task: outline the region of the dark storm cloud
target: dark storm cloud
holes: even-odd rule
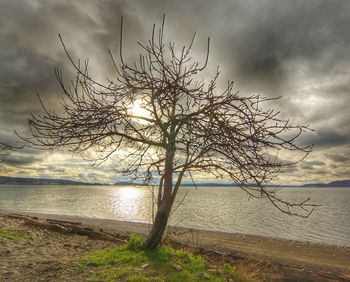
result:
[[[219,60],[228,69],[232,68],[234,76],[254,84],[258,81],[273,88],[282,83],[288,75],[284,69],[284,64],[290,60],[305,60],[305,63],[312,65],[319,72],[330,71],[342,61],[349,45],[350,40],[348,27],[350,23],[348,15],[350,11],[350,4],[346,1],[278,1],[274,0],[250,1],[191,1],[183,5],[175,1],[143,1],[140,5],[147,15],[152,15],[153,21],[160,17],[162,13],[166,11],[169,24],[174,26],[178,34],[190,33],[198,29],[202,36],[210,35],[213,40],[212,56]],[[261,90],[261,86],[256,89]]]
[[[1,160],[5,163],[4,164],[12,166],[19,166],[17,167],[31,165],[35,163],[36,162],[41,161],[41,159],[37,157],[31,156],[27,156],[11,154],[12,155],[0,155]]]
[[[350,143],[350,132],[340,132],[336,131],[338,130],[325,128],[326,129],[321,129],[308,134],[305,134],[301,139],[303,145],[313,144],[316,149],[321,148],[333,147],[342,146]]]
[[[91,57],[96,70],[104,76],[111,70],[112,64],[107,61],[107,49],[117,45],[118,35],[118,26],[120,26],[120,16],[124,14],[128,19],[128,13],[123,3],[116,1],[105,2],[104,6],[98,1],[87,3],[79,1],[3,1],[0,4],[0,58],[1,62],[0,69],[0,113],[1,127],[10,127],[15,128],[24,124],[29,113],[39,111],[40,105],[36,96],[38,92],[48,105],[54,104],[59,94],[58,84],[55,79],[54,68],[60,68],[68,80],[72,77],[72,68],[69,64],[58,37],[60,32],[71,54],[74,59]],[[135,21],[129,21],[129,30],[135,29]]]
[[[8,167],[20,169],[21,168],[27,168],[31,169],[31,166],[41,163],[45,158],[45,154],[47,154],[47,152],[35,150],[35,149],[28,147],[13,147],[12,151],[7,151],[0,153],[0,162],[4,167],[4,165]],[[9,142],[6,144],[16,145],[14,140],[13,142],[15,144],[12,144]],[[0,167],[0,175],[2,171]]]
[[[110,48],[118,56],[118,47],[120,16],[125,17],[125,56],[130,59],[140,53],[135,41],[146,42],[153,23],[160,23],[163,13],[166,13],[166,37],[181,44],[188,41],[194,31],[199,31],[194,51],[201,59],[205,53],[206,36],[211,36],[210,68],[221,67],[223,81],[234,79],[238,90],[244,95],[255,93],[273,97],[284,96],[272,106],[281,109],[285,116],[299,123],[310,124],[316,131],[305,135],[300,141],[305,144],[315,143],[315,151],[332,148],[332,153],[323,156],[333,161],[340,160],[342,146],[350,143],[350,116],[348,108],[350,101],[350,77],[349,72],[350,58],[347,53],[350,48],[350,2],[346,0],[320,1],[288,0],[224,1],[194,0],[184,2],[172,0],[168,1],[96,1],[45,1],[5,0],[0,3],[0,140],[15,144],[12,128],[23,132],[28,115],[41,109],[36,96],[37,91],[49,107],[55,107],[60,93],[54,75],[54,67],[62,68],[67,82],[74,74],[56,34],[61,33],[73,59],[90,57],[91,72],[99,79],[112,78],[115,74],[106,50]],[[299,168],[294,168],[293,172],[297,173]]]
[[[265,0],[259,1],[245,1],[191,1],[184,6],[175,1],[143,1],[139,9],[156,21],[163,12],[167,12],[167,22],[179,37],[188,36],[195,30],[199,31],[199,43],[203,42],[203,37],[210,35],[212,39],[210,62],[212,66],[220,65],[223,71],[222,77],[226,79],[234,79],[238,89],[243,94],[259,93],[265,96],[283,97],[271,106],[281,109],[283,115],[299,123],[311,124],[312,128],[323,131],[327,128],[333,128],[338,133],[328,135],[322,131],[316,138],[326,137],[326,140],[310,140],[323,146],[341,145],[348,141],[346,136],[350,129],[350,114],[348,107],[350,100],[350,78],[349,71],[350,59],[348,52],[350,45],[350,3],[346,1],[306,1],[302,0],[290,1]]]

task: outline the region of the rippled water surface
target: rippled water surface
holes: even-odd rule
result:
[[[284,188],[280,193],[287,199],[292,200],[310,197],[313,202],[321,204],[308,219],[287,216],[276,210],[268,201],[252,199],[248,200],[247,195],[238,188],[218,187],[202,187],[197,190],[192,187],[183,187],[178,194],[177,201],[181,202],[183,198],[187,194],[182,204],[171,217],[172,225],[219,231],[260,235],[282,238],[350,246],[350,188]],[[150,221],[152,216],[152,194],[147,188],[127,187],[63,186],[28,186],[0,185],[0,210],[39,212],[46,213],[64,214],[135,221]]]

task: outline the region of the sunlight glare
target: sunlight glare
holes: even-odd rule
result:
[[[142,197],[144,197],[144,191],[140,189],[129,187],[131,188],[124,188],[116,189],[113,194],[111,198],[111,203],[110,208],[123,219],[134,220],[141,216],[140,213],[140,209],[142,209]]]
[[[135,116],[146,118],[150,118],[150,113],[144,108],[142,104],[142,100],[140,99],[138,99],[134,101],[132,107],[132,114]],[[136,118],[137,122],[138,122],[142,124],[146,124],[148,122],[144,120]]]

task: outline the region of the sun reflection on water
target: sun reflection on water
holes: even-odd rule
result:
[[[149,220],[148,215],[148,203],[146,194],[147,190],[138,188],[133,188],[122,188],[112,191],[110,199],[110,203],[109,207],[114,214],[118,216],[118,218],[128,220],[134,220],[139,221],[140,219],[145,221]]]

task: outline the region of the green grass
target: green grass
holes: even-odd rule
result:
[[[4,238],[18,240],[27,240],[28,238],[27,236],[13,232],[4,230],[2,229],[0,229],[0,238]]]
[[[90,281],[171,281],[182,281],[213,281],[217,282],[222,281],[254,281],[241,274],[233,267],[226,264],[216,271],[209,271],[209,266],[206,260],[189,252],[182,249],[176,249],[169,247],[163,247],[154,251],[142,250],[140,247],[142,243],[142,238],[133,236],[130,240],[129,243],[120,247],[96,251],[80,260],[78,264],[78,270],[82,272],[89,270],[93,272],[95,276]]]

